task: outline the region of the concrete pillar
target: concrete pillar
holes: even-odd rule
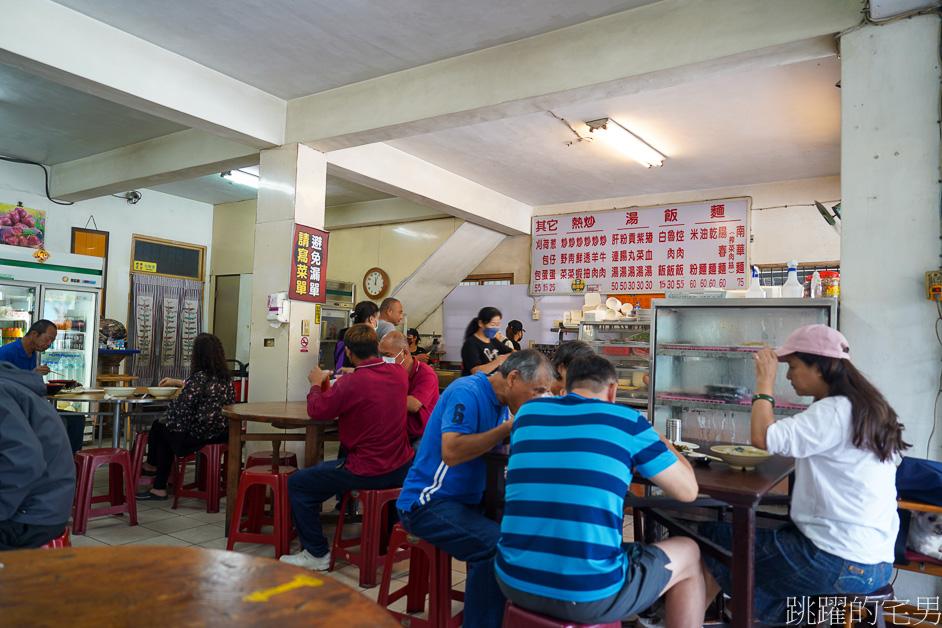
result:
[[[293,236],[296,223],[324,229],[326,179],[326,160],[324,154],[302,145],[292,144],[261,152],[260,166],[261,182],[259,187],[254,256],[251,325],[249,401],[304,400],[309,389],[307,374],[318,361],[320,328],[315,323],[315,305],[308,302],[290,301],[290,322],[273,329],[267,320],[269,294],[288,291]],[[310,352],[301,353],[301,321],[310,321]]]
[[[842,64],[842,187],[843,231],[841,247],[842,272],[840,326],[849,340],[854,363],[878,386],[901,417],[912,456],[939,459],[942,430],[936,430],[932,443],[928,441],[936,412],[936,399],[940,378],[940,346],[934,331],[939,316],[935,304],[925,298],[924,272],[940,268],[940,236],[939,17],[921,16],[877,26],[867,25],[844,36],[841,41]],[[932,578],[902,572],[895,586],[898,598],[937,595],[942,589]]]

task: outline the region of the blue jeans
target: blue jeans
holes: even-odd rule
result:
[[[468,628],[500,628],[506,599],[498,585],[494,570],[494,559],[497,543],[500,537],[500,524],[484,516],[481,508],[446,499],[430,500],[426,505],[417,505],[410,511],[399,511],[402,524],[406,530],[441,549],[455,558],[467,562],[468,571],[466,584],[463,627]]]
[[[376,476],[358,476],[345,469],[346,458],[321,462],[315,466],[297,471],[288,478],[289,499],[293,518],[302,547],[315,557],[324,556],[331,547],[323,534],[320,515],[321,504],[336,494],[353,489],[380,489],[401,487],[412,464],[411,460],[395,470]]]
[[[824,551],[815,546],[791,521],[775,529],[756,529],[754,596],[756,620],[773,625],[790,624],[794,625],[806,598],[819,595],[863,594],[875,591],[888,583],[893,571],[892,563],[863,564],[847,560]],[[733,548],[732,525],[721,522],[703,522],[699,524],[700,533],[727,549]],[[731,593],[731,573],[729,568],[710,557],[704,556],[705,564],[725,593]]]

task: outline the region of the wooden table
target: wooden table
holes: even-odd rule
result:
[[[222,414],[230,420],[229,435],[229,453],[231,461],[242,461],[242,442],[251,441],[268,441],[273,443],[273,464],[277,464],[278,448],[282,441],[301,441],[305,442],[304,467],[313,466],[322,460],[322,446],[324,440],[336,440],[336,422],[313,421],[308,417],[306,401],[274,402],[241,403],[222,407]],[[227,535],[233,514],[235,499],[237,494],[240,471],[240,464],[228,464],[226,500],[226,529]],[[242,433],[243,422],[254,422],[267,423],[282,429],[305,428],[305,434],[251,433]]]
[[[147,398],[133,396],[134,394],[141,395],[147,394],[147,387],[140,387],[133,389],[132,396],[106,399],[104,393],[86,393],[70,394],[66,392],[61,392],[56,395],[47,395],[46,398],[54,404],[59,401],[70,402],[92,402],[100,404],[111,404],[112,410],[104,412],[99,411],[91,412],[59,412],[66,416],[77,414],[113,416],[113,429],[112,446],[116,448],[120,446],[121,424],[121,411],[122,407],[138,406],[142,407],[154,403],[165,403],[171,401],[178,395],[179,391],[173,395],[161,397],[148,396]]]
[[[733,628],[752,628],[754,615],[754,586],[756,509],[760,503],[788,502],[788,495],[770,495],[771,490],[791,475],[794,469],[794,459],[785,457],[774,456],[749,472],[731,470],[725,463],[715,461],[708,465],[695,464],[694,469],[701,493],[709,497],[688,504],[660,497],[637,497],[629,493],[625,502],[626,507],[644,508],[646,513],[669,528],[696,538],[703,552],[730,565],[732,572],[731,610]],[[726,552],[703,540],[693,529],[682,525],[659,511],[656,506],[675,508],[712,506],[719,504],[732,506],[734,538],[743,540],[734,544],[731,552]],[[485,496],[485,513],[498,518],[502,510],[504,487],[504,469],[509,458],[509,446],[500,446],[484,455],[487,470]],[[706,441],[691,441],[701,445],[702,451],[708,451],[713,444],[728,444]],[[647,482],[642,478],[636,476],[633,482]]]
[[[265,558],[244,554],[190,547],[127,546],[123,547],[94,547],[8,551],[0,553],[0,624],[12,626],[88,628],[106,626],[227,626],[257,627],[342,626],[346,628],[395,627],[399,624],[372,600],[326,576]]]

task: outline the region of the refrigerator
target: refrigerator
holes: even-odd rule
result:
[[[54,344],[39,356],[39,362],[59,374],[48,374],[45,379],[75,379],[88,388],[96,384],[99,317],[101,292],[104,283],[103,258],[75,254],[52,252],[44,264],[33,257],[34,249],[0,245],[0,329],[3,345],[23,336],[32,324],[41,319],[49,320],[56,324],[58,331]]]

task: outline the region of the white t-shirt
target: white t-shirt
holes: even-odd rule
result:
[[[790,516],[799,529],[820,549],[844,559],[866,564],[893,562],[895,542],[899,526],[895,486],[896,468],[892,460],[881,462],[872,451],[857,448],[852,444],[851,421],[851,402],[845,396],[825,398],[812,404],[805,412],[778,421],[769,427],[766,438],[767,449],[772,453],[796,458],[795,480]]]

